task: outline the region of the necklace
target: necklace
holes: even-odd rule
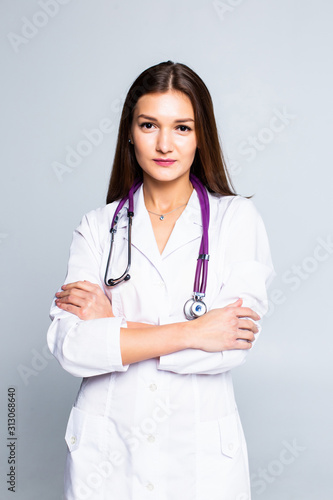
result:
[[[163,221],[165,216],[170,214],[175,211],[187,205],[187,203],[184,204],[176,208],[171,211],[164,214],[160,214],[153,212],[149,210],[148,211],[149,213],[159,216],[159,218],[162,222]]]

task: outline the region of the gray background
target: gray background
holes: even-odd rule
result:
[[[269,293],[271,306],[268,317],[264,319],[261,338],[245,365],[234,370],[235,391],[248,444],[254,500],[327,500],[332,498],[331,462],[332,438],[332,332],[330,319],[333,248],[326,243],[333,238],[331,193],[333,176],[331,171],[332,131],[332,4],[327,1],[226,0],[222,2],[195,0],[142,1],[62,0],[51,14],[41,15],[43,0],[2,0],[0,4],[2,89],[0,250],[1,254],[1,355],[0,498],[61,500],[65,452],[64,431],[80,380],[66,373],[45,350],[49,308],[55,292],[64,279],[72,233],[84,213],[104,204],[122,100],[135,77],[147,67],[169,59],[187,64],[202,77],[212,94],[222,143],[237,191],[244,195],[255,194],[253,200],[264,219],[271,244],[272,254],[277,274]],[[7,455],[6,388],[17,386],[18,466],[16,495],[6,491]],[[65,166],[68,148],[76,149],[80,141],[106,117],[115,127],[73,167]],[[249,152],[251,137],[258,141],[258,147]],[[60,176],[56,162],[68,168]],[[279,131],[268,130],[272,123],[279,125]],[[280,112],[286,118],[271,121]],[[27,28],[29,21],[40,27]]]

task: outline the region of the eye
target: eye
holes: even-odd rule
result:
[[[151,129],[151,126],[155,126],[150,122],[144,122],[139,125],[141,129],[142,128]]]
[[[191,128],[187,126],[183,125],[179,125],[178,129],[179,128],[185,129],[187,130],[181,130],[181,132],[191,131]]]

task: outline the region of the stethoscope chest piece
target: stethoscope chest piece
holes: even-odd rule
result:
[[[207,311],[207,307],[205,303],[199,298],[191,298],[185,303],[184,308],[184,313],[187,320],[192,320],[200,317],[204,315]]]

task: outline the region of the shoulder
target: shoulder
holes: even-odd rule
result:
[[[115,211],[118,204],[117,201],[109,204],[99,207],[88,212],[84,214],[78,226],[74,232],[79,233],[84,237],[89,240],[93,243],[95,247],[101,246],[104,240],[109,237],[109,233],[113,216]]]
[[[261,217],[253,201],[240,195],[220,196],[222,195],[209,194],[211,213],[211,222],[214,224],[227,226],[232,225],[240,221],[243,225],[259,221]]]
[[[246,263],[244,268],[239,269],[245,270],[250,262],[248,269],[258,269],[258,263],[264,266],[264,272],[267,277],[267,284],[275,276],[275,272],[272,262],[270,250],[270,246],[264,222],[255,204],[252,200],[239,195],[234,196],[220,197],[215,201],[216,205],[215,210],[215,223],[212,229],[214,236],[218,238],[218,244],[221,248],[225,248],[227,261],[233,265],[236,263]]]

